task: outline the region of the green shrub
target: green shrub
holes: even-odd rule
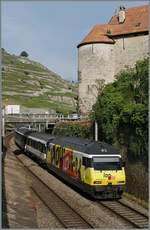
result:
[[[53,133],[54,135],[71,136],[86,138],[92,138],[92,131],[91,133],[92,127],[92,123],[90,122],[60,122],[56,124],[54,128]]]

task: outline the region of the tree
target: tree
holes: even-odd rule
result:
[[[97,100],[93,108],[93,120],[97,120],[99,127],[99,134],[101,141],[105,141],[110,143],[115,144],[121,149],[126,149],[126,154],[129,154],[135,157],[144,157],[146,160],[148,156],[148,91],[148,59],[145,59],[136,63],[135,68],[128,69],[121,72],[116,76],[116,80],[112,83],[106,85],[98,94]]]
[[[3,52],[6,52],[4,48],[1,48],[2,53]]]
[[[22,51],[20,55],[20,56],[24,57],[28,57],[29,56],[27,52],[26,51]]]

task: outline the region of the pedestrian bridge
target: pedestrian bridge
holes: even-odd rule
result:
[[[33,114],[29,113],[25,114],[21,113],[19,114],[5,114],[4,117],[5,129],[10,130],[8,129],[12,130],[14,128],[23,126],[27,126],[38,130],[39,131],[44,131],[48,129],[52,129],[57,122],[62,121],[72,121],[84,119],[87,119],[87,117],[82,117],[82,118],[70,116],[71,115],[65,116],[61,114]]]

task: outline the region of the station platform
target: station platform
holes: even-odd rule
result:
[[[28,178],[25,170],[21,164],[16,158],[15,154],[8,148],[4,147],[3,155],[2,160],[2,228],[37,228],[36,211],[36,209],[33,202],[31,198],[31,192],[29,184],[29,180]]]

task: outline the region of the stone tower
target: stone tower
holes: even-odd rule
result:
[[[148,54],[148,5],[143,6],[125,9],[125,7],[120,7],[119,12],[111,18],[108,24],[100,25],[95,25],[89,33],[78,46],[78,70],[79,92],[79,109],[82,114],[87,114],[91,111],[92,107],[96,100],[97,96],[98,86],[103,79],[106,84],[114,80],[114,76],[124,68],[134,66],[137,60],[139,60],[147,56]]]

